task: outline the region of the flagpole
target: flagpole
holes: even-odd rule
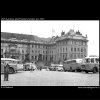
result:
[[[53,38],[53,34],[55,31],[56,30],[52,29],[52,36]]]

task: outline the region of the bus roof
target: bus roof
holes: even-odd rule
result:
[[[1,60],[6,60],[13,61],[17,61],[15,59],[9,58],[1,58]]]
[[[99,58],[99,56],[97,57],[84,57],[87,58]]]
[[[68,59],[70,60],[63,61],[65,62],[75,60],[79,61],[84,59]]]

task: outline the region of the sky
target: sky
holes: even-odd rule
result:
[[[79,30],[82,34],[84,36],[87,34],[89,42],[88,43],[88,56],[91,55],[98,55],[99,57],[99,20],[1,20],[1,32],[7,32],[18,33],[25,34],[36,35],[40,37],[49,38],[47,37],[58,36],[56,35],[60,36],[62,31],[65,31],[66,34],[70,29],[74,29],[74,31],[78,31]]]

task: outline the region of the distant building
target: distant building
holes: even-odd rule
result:
[[[56,36],[56,37],[54,36],[48,40],[43,41],[45,40],[42,39],[41,41],[40,37],[37,41],[34,36],[34,40],[33,38],[32,40],[32,36],[28,35],[31,37],[31,39],[23,38],[23,40],[20,39],[20,40],[16,37],[17,38],[9,37],[9,38],[5,36],[6,32],[1,32],[1,57],[10,57],[24,61],[26,56],[28,55],[30,60],[33,61],[38,61],[41,54],[41,59],[42,61],[51,62],[56,62],[54,63],[63,62],[63,61],[68,59],[83,58],[87,56],[87,51],[88,47],[87,42],[88,44],[87,36],[82,36],[82,35],[79,31],[75,32],[71,29],[70,31],[66,33],[62,31],[61,35],[60,37]],[[17,34],[21,37],[23,35],[21,34]],[[6,34],[10,34],[12,33],[8,33]]]

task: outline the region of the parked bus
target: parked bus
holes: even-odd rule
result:
[[[21,61],[19,60],[14,59],[10,58],[1,58],[1,73],[5,72],[4,71],[4,62],[7,61],[8,61],[10,66],[9,71],[9,73],[15,73],[20,70],[23,70],[24,68],[24,67]]]
[[[11,58],[1,58],[1,73],[4,73],[4,62],[8,61],[10,66],[9,69],[9,73],[16,73],[17,71],[17,67],[16,60]]]
[[[99,72],[99,57],[95,56],[97,57],[91,57],[93,56],[89,57],[85,57],[83,64],[82,63],[81,67],[82,65],[81,70],[87,72],[85,73],[92,72],[94,73]]]
[[[64,61],[63,65],[64,71],[72,71],[70,72],[75,71],[81,71],[81,64],[83,61],[83,59],[72,59]]]

